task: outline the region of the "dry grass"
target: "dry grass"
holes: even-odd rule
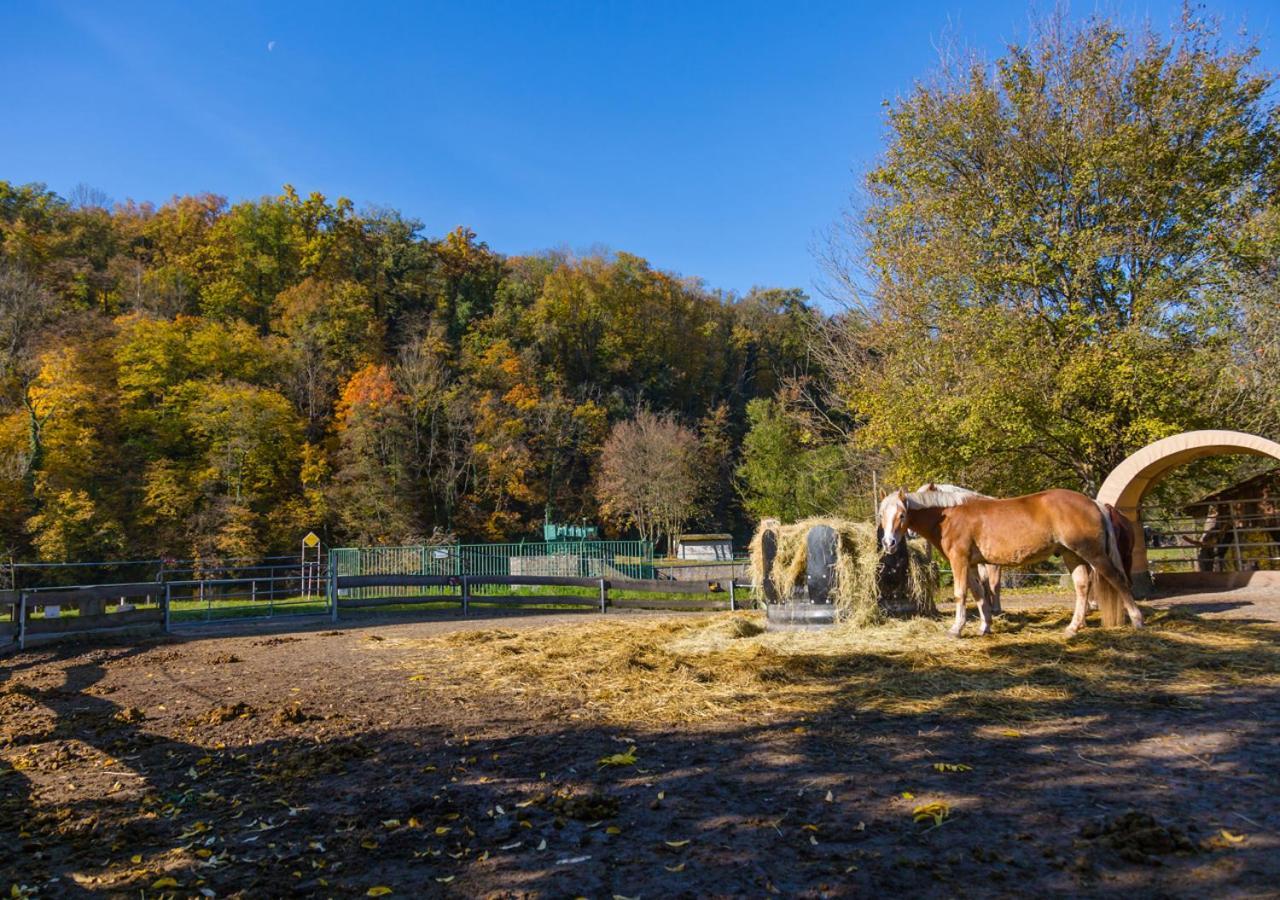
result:
[[[603,621],[518,632],[495,630],[458,633],[432,639],[388,642],[388,649],[409,650],[400,666],[469,688],[503,692],[553,707],[556,714],[614,723],[671,724],[719,719],[761,719],[812,712],[835,705],[899,715],[946,714],[998,722],[1064,715],[1074,706],[1104,703],[1194,705],[1247,686],[1280,686],[1280,628],[1154,613],[1146,631],[1089,629],[1071,641],[1060,634],[1069,614],[1053,609],[1007,615],[995,636],[954,641],[946,637],[944,623],[920,618],[868,627],[846,624],[824,633],[764,633],[758,612],[649,621]]]
[[[762,520],[749,546],[753,584],[757,597],[763,597],[764,578],[770,578],[781,597],[790,598],[794,588],[804,582],[807,568],[807,538],[811,528],[828,525],[837,536],[835,604],[840,621],[857,626],[870,626],[884,621],[885,606],[908,608],[928,613],[932,611],[938,581],[936,568],[931,561],[928,545],[921,539],[908,544],[908,577],[900,597],[884,598],[879,597],[878,579],[881,557],[874,524],[817,516],[792,524],[783,524],[775,519]],[[762,540],[766,531],[773,531],[777,538],[777,553],[771,572],[764,572]]]

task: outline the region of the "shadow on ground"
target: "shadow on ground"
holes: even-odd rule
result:
[[[692,896],[737,895],[833,896],[888,891],[925,895],[1001,896],[1027,893],[1213,895],[1269,892],[1280,875],[1274,785],[1280,783],[1279,692],[1263,675],[1280,671],[1280,633],[1260,627],[1250,652],[1223,650],[1215,667],[1197,655],[1192,670],[1152,652],[1201,623],[1165,635],[1044,645],[1033,655],[989,647],[980,674],[968,665],[936,665],[922,672],[894,653],[796,654],[766,663],[761,682],[813,687],[818,701],[807,713],[774,712],[702,726],[605,725],[582,705],[533,689],[519,696],[426,667],[416,676],[366,649],[382,637],[368,630],[93,649],[47,649],[0,663],[0,845],[16,850],[0,864],[0,890],[36,888],[49,895],[157,893],[360,895],[384,886],[398,895]],[[878,677],[899,697],[935,700],[924,712],[875,701],[872,682]],[[1213,674],[1213,688],[1191,695],[1163,690],[1163,682]],[[1005,624],[1012,634],[1031,625],[1015,614]],[[974,701],[976,688],[999,694],[992,702]]]

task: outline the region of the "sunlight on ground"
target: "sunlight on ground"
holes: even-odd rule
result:
[[[813,712],[833,705],[896,714],[942,713],[994,721],[1023,720],[1062,715],[1065,703],[1094,702],[1193,707],[1248,687],[1280,684],[1280,628],[1154,612],[1145,631],[1088,629],[1070,641],[1061,634],[1068,615],[1061,610],[1031,610],[1003,616],[993,637],[948,638],[941,620],[914,620],[861,629],[845,626],[823,633],[766,633],[759,612],[638,622],[600,621],[517,632],[491,629],[424,639],[369,642],[370,651],[397,655],[389,664],[409,670],[408,678],[463,690],[505,691],[514,697],[555,706],[560,715],[611,722],[663,724]]]

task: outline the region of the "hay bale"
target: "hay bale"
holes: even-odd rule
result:
[[[938,581],[927,543],[919,539],[908,542],[907,578],[897,589],[883,597],[880,584],[881,552],[874,524],[816,516],[787,526],[774,519],[762,520],[749,546],[753,587],[757,598],[764,598],[770,585],[783,602],[790,600],[804,581],[807,568],[807,535],[812,528],[823,525],[831,528],[837,536],[836,585],[833,595],[839,620],[857,625],[874,624],[888,615],[936,615],[934,596]],[[763,550],[766,532],[776,536],[776,558],[767,572]]]

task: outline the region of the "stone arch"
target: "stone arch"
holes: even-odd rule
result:
[[[1132,568],[1136,593],[1149,591],[1151,584],[1146,547],[1141,525],[1141,501],[1149,489],[1172,469],[1203,457],[1218,455],[1246,454],[1273,457],[1280,461],[1280,443],[1256,435],[1228,430],[1203,430],[1182,433],[1159,440],[1137,451],[1122,462],[1107,476],[1096,498],[1115,507],[1137,525]]]

